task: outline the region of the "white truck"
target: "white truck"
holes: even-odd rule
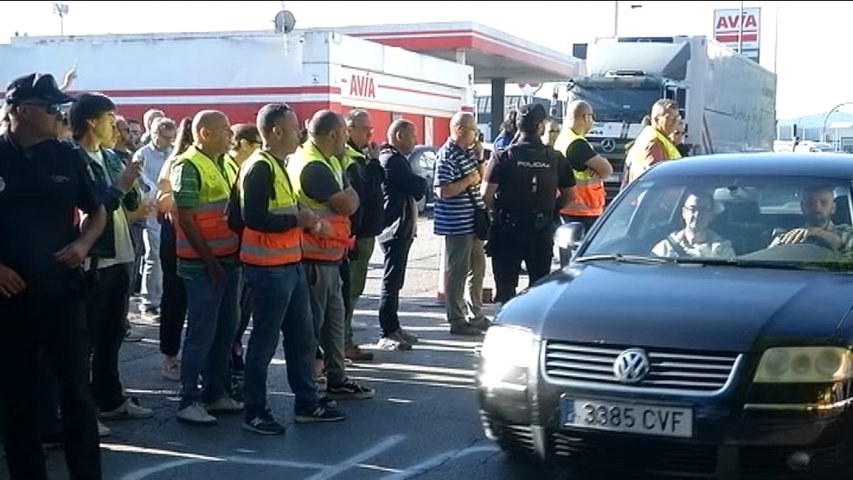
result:
[[[605,182],[610,198],[617,192],[621,179],[626,149],[642,128],[641,122],[654,102],[661,98],[670,98],[678,101],[686,129],[684,143],[691,146],[691,155],[757,151],[772,151],[776,133],[776,75],[744,56],[705,36],[675,36],[648,38],[602,38],[587,47],[586,76],[569,80],[566,86],[566,101],[583,100],[591,104],[597,121],[587,137],[597,151],[612,162],[615,173]],[[555,90],[554,101],[560,93]]]

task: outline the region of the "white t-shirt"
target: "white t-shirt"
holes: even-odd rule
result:
[[[110,259],[106,258],[99,258],[98,263],[98,268],[103,269],[114,265],[134,262],[135,253],[129,229],[129,225],[123,205],[118,207],[113,213],[113,228],[115,251],[115,258]],[[95,152],[87,152],[90,157],[103,169],[105,173],[108,172],[103,156],[102,152],[99,150]],[[88,269],[88,260],[86,265]]]

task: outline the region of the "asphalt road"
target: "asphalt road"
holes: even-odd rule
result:
[[[378,389],[374,399],[338,403],[349,417],[341,423],[298,425],[292,423],[292,399],[284,373],[283,355],[280,349],[270,369],[270,406],[280,420],[286,421],[288,429],[284,436],[264,437],[241,430],[241,415],[221,416],[219,425],[212,427],[189,426],[176,422],[178,384],[161,377],[156,324],[134,317],[135,331],[145,337],[141,343],[126,343],[122,349],[122,377],[128,393],[139,398],[141,405],[155,409],[155,419],[108,422],[113,434],[102,440],[104,478],[117,480],[300,479],[463,479],[567,478],[564,472],[513,464],[484,436],[479,421],[473,386],[473,370],[478,339],[450,336],[441,305],[435,300],[441,238],[432,235],[432,223],[424,219],[412,250],[400,314],[403,325],[421,337],[421,342],[408,352],[375,351],[375,361],[349,366],[349,376]],[[366,293],[356,310],[356,320],[367,323],[369,329],[356,332],[357,340],[369,349],[378,337],[377,311],[381,258],[378,247],[372,259]],[[53,478],[66,478],[62,450],[52,450],[47,457]],[[2,464],[0,478],[8,474]],[[492,286],[489,272],[486,285]]]

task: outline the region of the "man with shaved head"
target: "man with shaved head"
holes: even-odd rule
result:
[[[670,136],[682,123],[678,104],[672,99],[661,99],[654,103],[651,109],[651,124],[642,130],[627,154],[625,162],[624,173],[627,177],[627,181],[623,185],[629,184],[653,166],[664,161],[678,159],[682,157],[676,145],[671,141]]]
[[[309,140],[289,159],[288,170],[300,206],[314,211],[323,219],[316,227],[305,231],[303,237],[303,261],[310,288],[311,305],[317,346],[322,348],[326,373],[327,393],[331,399],[371,399],[375,393],[373,389],[359,384],[347,377],[345,369],[344,321],[345,314],[340,266],[348,252],[356,244],[352,236],[350,216],[357,212],[361,199],[348,181],[341,159],[345,153],[348,139],[345,120],[341,115],[329,110],[320,110],[312,118],[308,127]]]
[[[189,423],[206,425],[218,423],[211,413],[240,411],[244,406],[230,397],[228,390],[228,366],[229,352],[236,331],[238,290],[240,279],[237,255],[239,247],[239,238],[229,227],[225,212],[231,189],[226,173],[223,157],[230,147],[232,133],[227,117],[220,111],[207,110],[197,113],[192,122],[194,144],[176,159],[171,174],[174,201],[177,208],[176,237],[177,270],[185,285],[187,301],[187,328],[182,355],[181,368],[182,391],[177,416],[178,420]],[[204,378],[203,392],[198,388],[199,376]]]
[[[565,126],[555,144],[555,149],[564,155],[570,166],[575,180],[575,190],[571,202],[564,204],[560,212],[563,222],[581,222],[588,231],[603,211],[606,199],[604,180],[613,173],[613,168],[609,161],[595,151],[585,136],[594,126],[594,113],[592,107],[585,101],[574,101],[569,104],[566,110]]]
[[[427,181],[414,172],[408,158],[417,143],[417,133],[415,125],[407,119],[398,119],[391,124],[387,133],[387,143],[381,146],[379,160],[385,172],[384,190],[385,194],[384,211],[384,229],[378,238],[384,257],[384,270],[380,295],[379,312],[379,321],[382,332],[378,345],[382,350],[411,350],[411,344],[417,342],[417,338],[407,332],[401,327],[398,315],[399,303],[399,294],[404,282],[410,248],[417,233],[418,209],[416,203],[426,195]]]
[[[458,112],[450,119],[450,136],[442,147],[438,150],[434,186],[437,194],[434,209],[434,233],[445,237],[446,271],[446,312],[451,334],[473,336],[479,335],[487,328],[489,323],[482,310],[482,295],[485,266],[484,241],[475,235],[475,210],[485,208],[479,187],[483,173],[483,150],[478,138],[478,130],[475,118],[471,112]],[[470,278],[469,291],[471,320],[466,317],[465,287],[467,278]]]

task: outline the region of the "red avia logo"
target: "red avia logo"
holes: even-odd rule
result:
[[[718,17],[715,26],[715,36],[716,40],[724,43],[731,43],[738,42],[738,33],[742,29],[744,42],[758,42],[758,20],[754,14],[744,13],[742,18],[738,15],[722,15]],[[743,23],[742,28],[740,24],[741,20]]]
[[[352,96],[366,98],[376,98],[376,91],[373,77],[353,74],[351,77],[350,82],[349,95]]]

